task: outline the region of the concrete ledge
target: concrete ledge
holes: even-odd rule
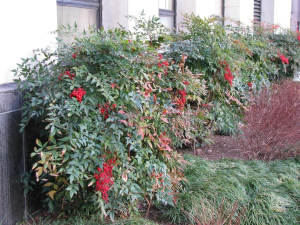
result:
[[[22,221],[24,217],[25,205],[25,198],[23,194],[22,187],[20,182],[21,176],[25,171],[25,158],[24,135],[19,132],[19,125],[22,118],[22,113],[20,109],[22,105],[22,94],[16,88],[16,84],[8,84],[4,85],[0,85],[0,225],[7,225],[16,224],[18,221]]]
[[[21,92],[17,90],[17,86],[15,83],[12,83],[8,84],[0,85],[0,114],[6,112],[17,110],[21,108],[22,104],[22,94]]]

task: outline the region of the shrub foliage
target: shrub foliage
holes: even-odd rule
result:
[[[26,78],[15,80],[24,94],[23,119],[21,125],[21,131],[33,120],[44,127],[32,153],[32,171],[24,177],[25,191],[33,190],[35,184],[45,198],[44,202],[51,211],[80,209],[100,211],[101,216],[127,215],[137,210],[137,203],[144,200],[149,206],[154,203],[173,204],[177,193],[185,179],[181,168],[185,163],[182,157],[172,149],[183,146],[198,146],[207,142],[207,134],[213,130],[225,134],[234,134],[253,93],[268,84],[270,80],[292,75],[299,67],[297,34],[285,31],[277,34],[274,27],[263,32],[261,27],[245,27],[241,25],[230,27],[224,27],[215,18],[203,19],[190,14],[184,24],[186,31],[175,34],[168,33],[155,17],[151,19],[128,17],[137,23],[132,32],[122,28],[108,31],[92,29],[78,37],[70,44],[59,43],[58,49],[37,50],[33,58],[24,59],[15,71],[16,76]]]

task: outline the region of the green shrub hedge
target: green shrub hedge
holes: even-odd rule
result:
[[[204,20],[192,15],[186,17],[186,31],[171,35],[159,24],[158,17],[149,20],[134,18],[136,25],[133,32],[119,29],[105,31],[93,29],[74,39],[72,44],[60,43],[58,49],[39,50],[33,58],[24,59],[15,72],[16,76],[27,78],[23,81],[16,80],[21,90],[25,91],[21,131],[32,119],[46,128],[37,139],[35,150],[31,153],[32,161],[32,170],[23,177],[25,191],[38,190],[45,197],[43,201],[50,210],[69,211],[76,209],[91,211],[98,211],[101,216],[127,215],[137,210],[137,203],[144,200],[149,206],[154,203],[173,204],[173,199],[181,186],[181,182],[184,178],[181,168],[185,161],[172,149],[183,146],[195,146],[207,142],[206,136],[217,127],[217,132],[228,134],[234,133],[253,91],[267,85],[271,80],[293,75],[299,66],[298,51],[299,44],[295,33],[285,31],[277,34],[269,31],[264,32],[261,27],[247,28],[242,26],[224,27],[214,18]]]

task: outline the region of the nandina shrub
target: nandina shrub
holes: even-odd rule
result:
[[[289,80],[285,80],[277,84],[273,84],[270,89],[265,89],[255,97],[251,105],[246,112],[244,117],[245,123],[241,128],[242,134],[240,138],[240,145],[245,154],[253,158],[268,160],[288,158],[291,157],[298,157],[300,154],[300,83]]]
[[[40,187],[45,198],[44,202],[51,210],[67,210],[71,211],[75,208],[83,210],[100,212],[101,217],[108,215],[113,219],[115,214],[125,216],[136,210],[138,201],[145,201],[149,207],[153,203],[173,204],[173,197],[184,177],[180,168],[184,161],[172,148],[176,146],[196,141],[204,135],[200,131],[206,123],[205,111],[199,110],[197,106],[202,102],[198,94],[205,95],[205,82],[192,79],[197,75],[185,70],[184,61],[178,66],[170,59],[159,53],[162,37],[166,34],[161,31],[157,33],[157,17],[138,26],[139,30],[133,33],[120,29],[106,31],[93,29],[84,35],[79,37],[70,45],[60,43],[58,50],[40,50],[35,57],[23,61],[15,72],[17,76],[23,76],[26,80],[16,80],[21,90],[25,92],[21,130],[32,120],[43,123],[45,130],[40,132],[45,135],[36,140],[36,147],[32,153],[32,179]],[[139,35],[140,29],[146,29],[151,38],[145,40]],[[178,131],[183,127],[190,127],[183,133]],[[39,59],[38,54],[42,54],[44,58]]]
[[[197,78],[200,80],[206,80],[207,92],[206,96],[201,96],[206,104],[210,104],[210,109],[207,115],[211,122],[216,124],[216,132],[224,134],[231,134],[235,133],[237,125],[241,120],[241,115],[248,103],[249,96],[249,91],[253,89],[259,88],[262,80],[267,80],[266,75],[254,66],[249,66],[246,62],[251,55],[251,50],[245,51],[245,46],[239,40],[239,36],[235,32],[226,33],[229,28],[225,28],[218,19],[213,17],[208,19],[203,19],[198,16],[192,15],[186,15],[186,19],[183,25],[186,30],[174,35],[174,41],[171,43],[167,53],[177,61],[182,54],[186,56],[186,64],[191,72],[195,74],[202,74]]]
[[[217,132],[223,134],[234,134],[237,129],[237,124],[242,121],[243,113],[248,104],[252,91],[258,90],[263,87],[269,86],[270,81],[278,80],[285,77],[291,77],[297,72],[299,65],[299,41],[296,33],[273,25],[257,24],[250,26],[245,26],[239,22],[235,22],[234,26],[223,26],[219,18],[212,17],[207,19],[203,19],[198,16],[192,15],[186,15],[186,20],[182,25],[185,30],[173,35],[174,40],[167,51],[168,55],[179,62],[180,56],[184,55],[187,57],[186,64],[191,72],[195,74],[202,74],[201,79],[205,79],[208,92],[206,96],[202,96],[205,102],[212,105],[212,109],[207,116],[217,125]]]

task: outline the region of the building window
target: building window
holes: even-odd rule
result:
[[[102,17],[101,6],[102,0],[57,0],[57,14],[58,28],[62,25],[65,26],[68,24],[73,27],[76,21],[77,26],[80,31],[86,29],[90,26],[93,25],[99,28],[102,26]]]
[[[263,0],[254,0],[254,22],[256,23],[261,22],[261,1]]]
[[[176,20],[176,0],[159,0],[159,12],[160,22],[168,28],[170,29],[174,29],[175,28]]]

